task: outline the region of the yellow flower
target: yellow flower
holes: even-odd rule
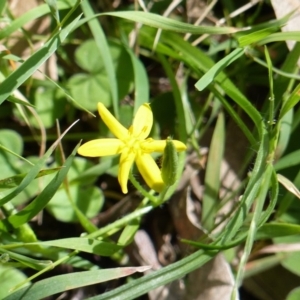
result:
[[[130,169],[135,161],[138,169],[148,186],[158,192],[162,191],[164,187],[164,183],[162,179],[161,172],[150,153],[155,152],[163,153],[166,144],[166,140],[154,140],[148,137],[153,124],[153,115],[149,104],[143,104],[138,110],[131,126],[127,129],[110,113],[102,103],[98,103],[98,110],[101,117],[104,122],[116,138],[108,138],[92,140],[82,145],[77,152],[81,155],[91,157],[98,157],[119,154],[121,154],[119,163],[118,180],[123,193],[128,193],[127,185]],[[172,140],[175,146],[177,151],[181,151],[186,150],[186,146],[181,141]]]

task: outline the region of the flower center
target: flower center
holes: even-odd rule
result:
[[[124,148],[128,148],[126,149],[130,152],[137,153],[138,151],[141,147],[140,146],[140,142],[142,142],[138,139],[134,137],[130,136],[130,137],[124,140]]]

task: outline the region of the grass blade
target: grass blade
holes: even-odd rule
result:
[[[69,24],[52,38],[42,47],[30,57],[17,69],[12,73],[1,83],[0,88],[0,104],[5,101],[8,96],[31,76],[57,49],[65,39],[75,26],[79,20],[81,16],[78,16]]]

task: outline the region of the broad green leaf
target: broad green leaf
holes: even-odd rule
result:
[[[72,185],[69,189],[71,200],[68,199],[68,195],[64,189],[60,189],[53,197],[47,206],[47,210],[58,220],[64,222],[78,222],[78,218],[76,212],[73,207],[74,204],[87,218],[93,218],[98,214],[101,209],[104,202],[104,197],[102,191],[98,187],[92,186],[88,186]],[[73,205],[69,202],[73,200]]]
[[[61,119],[65,113],[66,109],[66,95],[59,89],[55,86],[50,83],[46,84],[42,81],[36,80],[35,83],[39,87],[33,92],[33,97],[32,103],[34,104],[35,110],[39,117],[42,123],[45,128],[49,128],[55,125],[56,119]],[[29,124],[34,127],[39,129],[41,125],[37,120],[35,116],[29,113],[27,117]],[[22,122],[24,117],[16,107],[13,111],[16,118],[18,118]]]
[[[110,106],[111,102],[110,91],[110,87],[108,78],[103,74],[79,74],[81,73],[73,75],[68,82],[68,87],[73,98],[75,98],[78,103],[83,107],[89,110],[93,111],[97,110],[97,103],[102,102],[106,106]]]
[[[81,68],[89,73],[96,73],[96,74],[105,72],[105,63],[106,57],[103,58],[101,54],[97,48],[97,43],[93,40],[89,39],[84,42],[76,49],[75,54],[75,61]],[[131,65],[128,61],[129,57],[124,47],[120,44],[116,42],[112,41],[107,41],[110,53],[114,67],[115,72],[120,68],[124,67],[129,69]]]
[[[21,137],[16,131],[8,129],[2,129],[0,132],[0,159],[1,171],[0,178],[3,179],[15,175],[18,170],[20,163],[20,156],[23,151],[23,142]],[[3,195],[0,196],[3,197]]]
[[[105,71],[106,58],[103,59],[98,50],[96,42],[93,40],[88,40],[78,47],[75,53],[76,63],[84,70],[88,72],[88,74],[76,74],[69,79],[68,85],[72,95],[80,105],[93,111],[97,109],[97,103],[101,102],[108,107],[112,104],[111,89],[111,83]],[[118,82],[118,97],[122,99],[131,91],[133,80],[133,73],[129,55],[123,46],[115,42],[110,41],[108,45],[113,64],[115,75]]]
[[[24,273],[17,269],[12,267],[6,266],[4,264],[0,264],[0,280],[1,284],[0,295],[0,299],[4,299],[5,297],[9,295],[9,291],[16,285],[22,282],[26,279],[26,277]]]
[[[16,131],[9,129],[4,129],[0,130],[0,144],[11,151],[12,152],[5,151],[5,149],[1,148],[0,151],[0,160],[2,160],[1,164],[3,168],[5,164],[4,162],[9,162],[11,165],[16,158],[17,157],[22,154],[23,148],[23,142],[21,136]]]
[[[287,296],[286,300],[296,300],[300,299],[300,287],[298,287],[290,291],[288,295]]]

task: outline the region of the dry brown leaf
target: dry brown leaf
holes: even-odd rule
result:
[[[134,238],[135,246],[135,250],[131,251],[134,255],[136,260],[142,265],[147,264],[151,266],[152,268],[145,271],[145,274],[148,274],[152,272],[161,268],[162,267],[157,257],[155,249],[153,245],[152,241],[147,233],[143,230],[139,230],[136,234]],[[163,300],[176,300],[180,298],[184,289],[184,286],[182,280],[177,280],[167,285],[159,287],[150,291],[148,294],[150,300],[154,300],[158,299]]]
[[[293,15],[289,20],[286,25],[282,27],[282,31],[298,31],[300,27],[300,5],[299,0],[271,0],[271,3],[273,7],[276,17],[279,19],[294,11],[296,12]],[[294,41],[287,41],[287,45],[290,51],[293,48],[296,42]]]
[[[185,300],[193,299],[194,300],[213,300],[218,299],[227,300],[231,299],[231,295],[233,290],[234,282],[234,278],[230,267],[228,263],[221,253],[219,254],[203,266],[188,275],[187,279]]]
[[[294,184],[288,179],[282,175],[278,174],[277,173],[277,178],[280,183],[290,192],[299,199],[300,199],[300,192]]]
[[[279,244],[269,245],[263,248],[256,252],[254,253],[257,254],[265,254],[270,253],[287,252],[291,252],[300,251],[300,243],[292,243],[286,244],[283,243]]]

